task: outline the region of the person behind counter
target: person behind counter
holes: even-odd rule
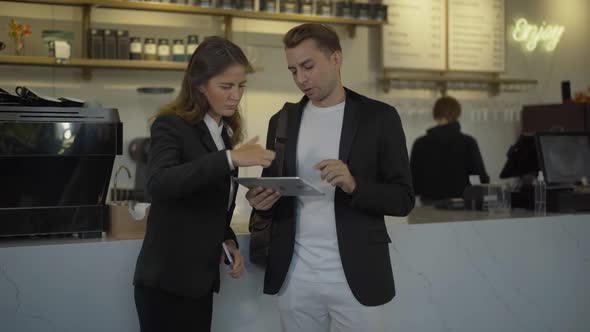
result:
[[[481,183],[489,183],[489,177],[486,171],[478,145],[474,138],[461,132],[461,127],[458,119],[461,114],[461,104],[453,97],[446,96],[437,100],[433,109],[433,117],[437,124],[435,127],[428,129],[426,135],[417,139],[412,147],[410,162],[414,189],[416,196],[420,196],[421,201],[426,204],[449,198],[463,197],[463,192],[466,186],[470,185],[469,175],[479,175]]]
[[[153,198],[145,237],[137,262],[134,279],[136,304],[141,331],[210,331],[212,312],[212,293],[219,291],[220,277],[220,262],[223,256],[222,242],[228,247],[233,259],[230,275],[236,279],[242,274],[244,266],[235,235],[229,225],[235,207],[236,185],[231,179],[237,175],[238,167],[259,166],[268,167],[274,158],[274,152],[266,150],[256,143],[257,137],[232,151],[232,147],[243,140],[243,125],[238,106],[245,88],[248,61],[242,50],[231,42],[219,37],[212,37],[205,40],[192,55],[177,98],[158,112],[151,127],[151,147],[149,156],[147,189]]]

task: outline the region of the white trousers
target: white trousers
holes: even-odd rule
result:
[[[283,332],[384,332],[384,306],[371,307],[364,306],[355,298],[346,282],[332,282],[328,283],[310,282],[287,278],[278,296],[278,303],[282,328]]]

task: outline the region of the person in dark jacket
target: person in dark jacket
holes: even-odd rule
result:
[[[466,186],[470,185],[469,175],[479,175],[481,183],[489,183],[489,177],[486,171],[478,145],[474,138],[461,132],[461,127],[458,119],[461,114],[461,106],[455,98],[446,96],[437,100],[433,109],[433,117],[438,125],[427,130],[427,134],[417,139],[412,147],[410,162],[415,195],[420,197],[421,201],[426,204],[445,199],[463,197],[463,192]]]
[[[240,48],[229,41],[219,37],[209,37],[197,48],[191,58],[181,86],[180,94],[174,101],[160,110],[151,127],[151,144],[148,162],[148,175],[147,188],[152,199],[145,237],[137,262],[134,279],[136,304],[141,331],[210,331],[212,315],[212,294],[220,289],[220,264],[224,257],[222,245],[226,245],[233,259],[229,274],[236,279],[241,275],[244,267],[235,234],[230,227],[237,187],[231,176],[237,176],[238,167],[257,166],[269,167],[275,153],[258,146],[256,137],[235,150],[231,149],[243,139],[243,126],[238,107],[245,88],[248,60]]]
[[[341,77],[343,55],[339,37],[333,29],[322,24],[308,23],[293,28],[283,37],[287,66],[296,85],[304,95],[298,103],[286,103],[282,110],[270,119],[267,135],[267,148],[275,149],[280,139],[286,139],[282,169],[277,162],[263,170],[262,177],[285,176],[298,176],[317,186],[326,195],[316,196],[283,197],[269,189],[255,188],[248,191],[246,197],[253,208],[253,217],[272,219],[270,247],[267,258],[263,292],[278,296],[278,308],[283,332],[334,332],[384,331],[384,305],[396,296],[389,245],[391,241],[385,222],[385,216],[407,216],[414,207],[414,201],[405,136],[400,118],[395,108],[382,102],[371,99],[344,87]],[[276,137],[281,112],[287,115],[286,138]]]

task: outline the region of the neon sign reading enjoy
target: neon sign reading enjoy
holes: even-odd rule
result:
[[[536,25],[528,23],[526,19],[521,18],[516,21],[513,31],[512,36],[515,41],[522,42],[527,50],[531,52],[535,50],[540,42],[544,42],[544,46],[547,51],[553,51],[557,46],[565,29],[565,26],[555,25],[548,25],[544,22],[540,27]]]

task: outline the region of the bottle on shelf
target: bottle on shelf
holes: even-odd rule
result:
[[[159,38],[158,41],[157,55],[159,61],[169,61],[171,60],[171,56],[170,47],[168,39],[164,38]]]
[[[254,5],[254,0],[241,0],[237,1],[237,8],[241,10],[248,11],[253,11],[254,9],[255,3]]]
[[[130,58],[130,46],[129,31],[125,30],[117,30],[117,36],[116,40],[117,44],[117,58],[120,59],[126,60]]]
[[[546,185],[542,171],[539,171],[538,174],[534,189],[535,189],[534,202],[534,212],[536,216],[546,216]]]
[[[298,2],[297,0],[280,0],[281,4],[281,12],[285,13],[294,14],[298,13],[300,12]]]
[[[313,15],[313,1],[311,0],[302,0],[301,3],[301,13],[305,15]]]
[[[259,4],[260,6],[260,11],[274,13],[276,12],[276,1],[274,0],[260,0]]]
[[[102,29],[90,29],[88,33],[89,35],[89,46],[88,50],[89,52],[88,57],[92,59],[104,59],[104,41],[103,37],[104,33]]]
[[[332,3],[333,9],[332,11],[335,16],[346,18],[352,18],[354,17],[353,8],[353,1],[345,0],[333,0]]]
[[[143,50],[142,52],[143,46],[140,37],[131,37],[130,40],[130,54],[129,59],[132,60],[142,60],[143,54]]]
[[[193,3],[193,5],[198,6],[205,8],[209,8],[212,7],[212,1],[210,0],[194,0]]]
[[[384,22],[388,20],[388,6],[386,5],[381,4],[377,4],[377,7],[376,12],[373,18],[373,19]]]
[[[316,14],[322,16],[332,16],[332,4],[331,6],[330,0],[324,0],[316,3]]]
[[[186,50],[185,45],[183,39],[176,39],[173,41],[172,52],[172,60],[175,62],[182,62],[186,61]]]
[[[198,35],[189,35],[187,39],[187,43],[186,50],[187,60],[189,60],[194,52],[197,48],[199,44],[199,39]]]
[[[219,8],[226,9],[234,9],[235,7],[235,2],[232,0],[217,0],[217,4]]]
[[[114,30],[108,29],[104,29],[104,58],[107,59],[117,59],[117,52],[116,31]]]
[[[144,43],[144,49],[143,56],[144,60],[155,61],[157,60],[157,44],[156,46],[155,38],[145,38]]]

